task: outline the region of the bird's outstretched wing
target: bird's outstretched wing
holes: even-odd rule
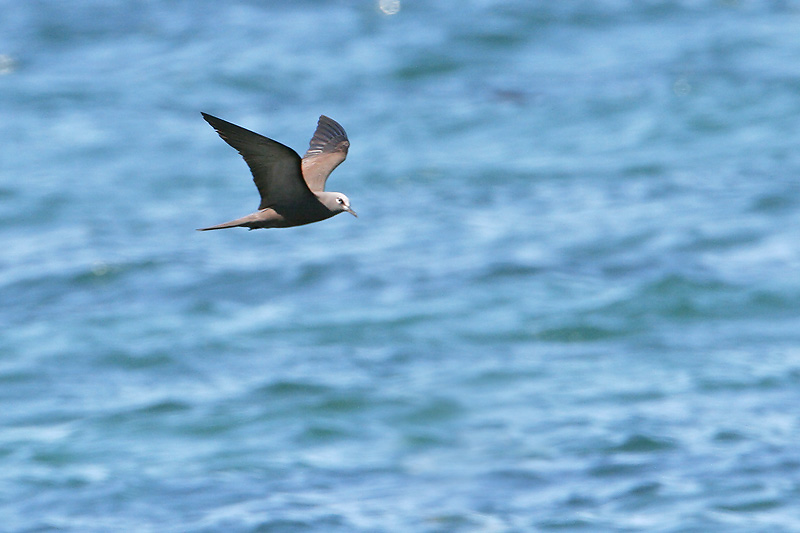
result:
[[[340,124],[326,116],[322,115],[319,119],[317,128],[310,142],[309,147],[302,160],[302,175],[311,191],[320,192],[324,190],[327,178],[336,167],[345,160],[350,144],[345,131]]]
[[[224,141],[237,150],[248,164],[261,197],[260,209],[270,207],[300,203],[315,198],[302,176],[300,156],[292,149],[282,144],[246,129],[202,112],[203,118],[213,127]]]

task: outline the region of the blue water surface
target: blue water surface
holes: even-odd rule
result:
[[[790,1],[657,0],[528,1],[193,1],[0,1],[0,531],[280,532],[799,531],[800,519],[800,4]],[[344,125],[352,142],[347,161],[329,179],[329,189],[346,193],[357,213],[293,229],[194,231],[254,211],[259,199],[243,160],[201,119],[204,110],[304,151],[320,113]]]

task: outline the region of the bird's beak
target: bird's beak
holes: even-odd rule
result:
[[[358,218],[358,216],[354,210],[352,210],[349,206],[344,208],[344,210],[348,212],[354,216],[354,217]]]

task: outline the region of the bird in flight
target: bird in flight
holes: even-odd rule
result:
[[[248,165],[261,198],[261,202],[256,212],[234,220],[197,230],[204,231],[235,227],[246,227],[250,229],[300,226],[326,219],[345,211],[356,216],[346,195],[336,192],[328,192],[324,190],[327,178],[336,167],[345,160],[350,144],[345,131],[337,122],[323,115],[319,118],[316,130],[310,142],[308,150],[302,158],[291,148],[249,130],[202,112],[203,118],[214,128],[223,140],[238,151]]]

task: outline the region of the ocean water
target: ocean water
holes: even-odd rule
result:
[[[800,4],[790,0],[396,1],[0,1],[0,531],[276,532],[799,531],[800,511]],[[327,184],[349,196],[359,219],[345,214],[317,224],[282,230],[195,232],[253,211],[259,202],[246,166],[200,117],[201,110],[243,125],[304,152],[319,114],[328,114],[347,128],[350,154]]]

